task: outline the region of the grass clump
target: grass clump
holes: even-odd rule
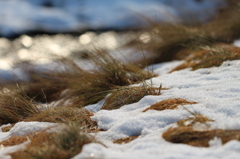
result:
[[[71,60],[67,58],[62,58],[55,60],[55,62],[59,67],[55,69],[57,70],[52,70],[44,69],[40,71],[34,70],[33,66],[30,64],[26,66],[28,67],[23,69],[28,73],[29,79],[29,81],[20,83],[22,86],[26,95],[31,98],[38,102],[43,103],[48,103],[53,101],[58,100],[61,98],[61,92],[68,88],[71,83],[78,80],[83,76],[84,70],[83,70],[79,67]]]
[[[209,119],[209,118],[202,115],[198,113],[195,113],[189,112],[194,116],[180,121],[176,123],[179,125],[177,126],[194,126],[194,124],[199,123],[205,124],[205,123],[209,122],[213,122],[213,120]]]
[[[128,86],[124,87],[119,87],[113,90],[111,95],[108,97],[103,106],[101,109],[106,109],[108,110],[117,109],[124,105],[133,103],[137,102],[145,96],[148,95],[158,95],[162,94],[160,92],[162,88],[156,88],[146,85],[141,85],[143,86],[131,87]]]
[[[15,87],[17,88],[9,88],[11,89],[6,88],[2,88],[1,92],[0,93],[0,124],[3,125],[1,124],[15,123],[24,119],[35,114],[37,114],[41,112],[41,111],[39,108],[40,106],[35,105],[31,99],[25,95],[23,90],[19,87]]]
[[[231,60],[235,60],[240,59],[240,49],[231,45],[223,44],[219,44],[212,47],[204,47],[202,48],[198,51],[192,52],[191,56],[190,56],[186,58],[184,63],[178,66],[169,72],[171,72],[179,70],[186,68],[191,67],[193,71],[202,68],[207,68],[215,66],[220,66],[224,61]]]
[[[97,123],[89,118],[94,115],[86,109],[82,108],[81,109],[73,107],[52,107],[54,108],[49,108],[42,112],[38,114],[36,114],[24,120],[25,121],[30,121],[49,122],[58,123],[73,124],[77,126],[82,127],[88,131],[89,132],[97,131]]]
[[[216,137],[220,138],[223,144],[227,143],[228,141],[235,140],[240,140],[239,135],[240,137],[240,130],[215,130],[197,131],[195,130],[190,127],[179,127],[175,128],[171,128],[164,132],[162,136],[166,140],[173,143],[179,143],[186,144],[194,146],[203,147],[207,147],[209,146],[209,142],[215,138]]]
[[[55,132],[49,133],[43,132],[36,134],[33,138],[32,136],[31,141],[24,150],[16,152],[12,154],[11,155],[13,159],[36,159],[40,158],[51,159],[68,159],[76,155],[81,152],[82,148],[85,144],[90,144],[88,143],[96,142],[94,138],[94,137],[91,136],[83,132],[77,127],[72,125],[68,125],[59,132]]]
[[[178,59],[176,56],[176,54],[184,50],[191,50],[196,48],[196,47],[215,44],[218,40],[211,36],[205,28],[200,25],[201,26],[188,26],[181,24],[160,24],[156,25],[156,24],[148,31],[151,38],[150,37],[151,40],[147,43],[140,43],[141,47],[141,49],[147,50],[155,55],[151,59],[147,59],[148,63],[157,63],[161,62],[170,61],[174,59]],[[190,55],[185,53],[181,56],[185,55],[184,56]]]
[[[11,146],[18,145],[29,140],[29,138],[30,140],[29,135],[25,135],[23,136],[15,136],[11,137],[8,139],[0,142],[0,145],[2,145],[6,147],[7,146]]]
[[[154,76],[152,73],[143,70],[137,66],[133,64],[128,63],[128,64],[122,62],[116,59],[108,53],[104,52],[98,51],[95,56],[92,57],[92,60],[98,69],[99,73],[105,78],[106,82],[115,86],[124,86],[138,82],[142,82],[143,80],[148,79]]]
[[[11,154],[13,158],[35,158],[50,158],[56,158],[63,159],[72,157],[81,151],[83,145],[89,143],[93,141],[92,137],[91,137],[86,134],[80,132],[78,131],[80,130],[71,128],[72,129],[65,129],[60,132],[50,133],[43,132],[39,132],[28,135],[27,138],[31,140],[31,142],[27,147],[25,150],[16,152],[12,154]],[[12,137],[10,140],[14,140]],[[23,139],[26,138],[24,135]]]
[[[142,111],[145,112],[149,110],[154,110],[161,111],[167,109],[175,109],[178,107],[176,106],[183,105],[192,104],[196,104],[196,102],[190,102],[184,99],[177,98],[175,99],[170,99],[159,102],[155,104],[154,104],[148,108]]]
[[[43,103],[48,103],[56,100],[63,99],[69,99],[72,101],[72,105],[79,107],[82,107],[86,105],[95,103],[103,99],[114,87],[119,86],[124,86],[143,81],[154,76],[154,74],[143,70],[137,66],[133,64],[128,63],[123,63],[112,56],[109,53],[101,51],[98,51],[92,55],[89,60],[94,65],[94,69],[86,71],[79,67],[73,60],[67,58],[55,60],[59,67],[57,70],[42,70],[38,72],[32,68],[26,68],[29,75],[30,80],[26,83],[20,83],[22,86],[26,95],[32,99],[38,102]]]
[[[188,25],[184,22],[176,24],[166,23],[157,24],[154,22],[152,22],[152,27],[151,27],[140,35],[138,43],[140,46],[139,50],[146,50],[154,55],[149,59],[147,59],[147,63],[150,64],[162,62],[169,61],[177,59],[177,60],[186,58],[187,56],[191,55],[191,51],[194,51],[200,47],[210,46],[221,43],[229,44],[240,37],[240,14],[239,0],[235,1],[231,1],[230,7],[225,7],[222,12],[213,19],[207,23],[203,23],[199,22],[194,25]],[[148,37],[148,42],[141,41],[141,37],[145,35],[145,33]]]
[[[122,63],[110,55],[111,54],[101,52],[97,52],[96,55],[91,57],[92,61],[96,67],[96,69],[84,74],[80,80],[73,83],[69,86],[70,91],[69,95],[75,97],[75,103],[80,103],[79,107],[86,105],[95,103],[101,100],[108,94],[112,92],[112,90],[119,86],[124,86],[144,81],[145,80],[154,76],[151,72],[141,70],[140,68],[132,64],[126,64]]]
[[[121,138],[113,141],[113,143],[120,144],[125,144],[130,142],[136,139],[137,138],[139,137],[137,136],[128,136],[130,137]]]

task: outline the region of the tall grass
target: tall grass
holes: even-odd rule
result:
[[[118,86],[124,86],[143,81],[154,76],[154,74],[150,72],[141,70],[140,68],[132,64],[125,64],[116,59],[112,56],[110,54],[98,51],[95,55],[91,57],[93,63],[96,67],[96,69],[84,74],[80,80],[73,83],[69,85],[69,96],[74,97],[75,103],[80,103],[79,107],[86,105],[95,103],[99,101],[104,98],[107,94],[111,93],[111,90]]]
[[[162,93],[160,92],[162,88],[155,88],[145,84],[144,85],[135,87],[131,87],[127,86],[123,87],[118,87],[110,92],[112,93],[106,100],[102,108],[100,109],[106,109],[108,110],[117,109],[124,105],[133,103],[137,102],[147,95],[159,95]]]
[[[36,106],[38,105],[32,104],[34,103],[24,92],[20,87],[16,86],[17,87],[6,87],[1,89],[0,96],[0,124],[15,123],[24,119],[28,117],[41,112],[41,109],[39,109],[40,105]]]

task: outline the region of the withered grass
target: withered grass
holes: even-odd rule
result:
[[[119,87],[113,90],[111,95],[107,98],[102,108],[100,109],[106,109],[108,110],[117,109],[124,105],[133,103],[137,102],[147,95],[159,95],[162,93],[160,92],[162,88],[155,88],[148,85],[141,85],[143,86],[132,87],[128,86],[124,87]]]
[[[38,114],[36,114],[30,117],[25,119],[24,121],[32,121],[47,122],[58,123],[73,124],[82,128],[89,132],[96,132],[97,130],[97,123],[91,119],[91,116],[93,116],[93,113],[89,112],[88,110],[84,108],[66,107],[55,107],[53,108],[49,108],[42,112]]]
[[[91,142],[96,142],[93,136],[87,134],[81,131],[78,127],[71,125],[70,125],[65,128],[59,132],[46,133],[46,132],[35,133],[32,137],[30,137],[31,141],[24,150],[16,152],[12,154],[11,155],[13,159],[34,159],[38,158],[53,159],[68,159],[76,155],[82,151],[82,147],[86,144],[93,143]]]
[[[23,90],[18,86],[13,86],[15,87],[10,86],[12,87],[8,87],[2,88],[2,89],[0,93],[0,124],[3,125],[1,124],[15,123],[24,119],[35,114],[37,114],[41,112],[40,105],[36,105],[29,97],[27,97]]]
[[[137,136],[128,136],[130,137],[121,138],[113,141],[113,143],[120,144],[125,144],[130,142],[136,139],[137,138],[139,137]]]
[[[219,66],[225,61],[237,60],[240,59],[240,48],[227,44],[220,44],[210,47],[202,47],[202,48],[198,50],[192,51],[191,56],[184,58],[185,62],[170,71],[171,72],[187,68],[192,68],[193,71],[198,69],[203,68],[215,67]]]
[[[184,99],[177,98],[173,99],[169,99],[161,101],[152,105],[148,108],[142,111],[145,112],[149,110],[155,110],[160,111],[168,109],[175,109],[180,105],[195,104],[197,103],[195,102],[190,102]]]

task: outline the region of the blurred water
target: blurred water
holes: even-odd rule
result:
[[[29,32],[37,31],[54,33],[65,32],[75,32],[92,29],[120,29],[138,27],[147,24],[146,20],[143,18],[149,18],[155,21],[159,21],[178,22],[182,20],[182,18],[196,18],[199,20],[203,21],[214,15],[218,7],[224,5],[224,0],[113,0],[38,0],[0,0],[0,35],[7,37],[9,37]]]

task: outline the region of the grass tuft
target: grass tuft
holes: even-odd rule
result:
[[[194,124],[199,123],[205,124],[205,123],[209,122],[213,122],[213,120],[208,118],[209,117],[206,117],[198,113],[195,113],[189,112],[194,116],[177,122],[178,126],[194,126]]]
[[[69,97],[75,97],[75,104],[79,103],[79,108],[86,105],[95,103],[101,100],[108,94],[112,92],[112,90],[119,86],[124,86],[144,81],[144,80],[155,76],[155,75],[147,71],[143,71],[138,67],[132,64],[126,64],[122,63],[107,53],[105,53],[98,51],[96,55],[91,57],[92,61],[96,66],[96,69],[84,74],[82,78],[77,81],[73,82],[69,87]]]
[[[160,92],[162,88],[156,88],[146,85],[141,85],[143,86],[133,87],[128,87],[130,86],[123,87],[119,87],[113,90],[111,95],[108,97],[103,106],[101,109],[106,109],[108,110],[117,109],[124,105],[133,103],[137,102],[145,96],[148,95],[158,95],[162,94]]]
[[[69,125],[59,132],[54,132],[50,133],[42,132],[37,134],[33,137],[31,139],[31,143],[22,151],[14,152],[16,153],[11,154],[13,159],[36,159],[40,158],[49,159],[68,159],[76,155],[81,152],[82,148],[85,144],[90,144],[88,143],[96,142],[94,138],[95,137],[90,136],[85,133],[81,132],[78,127],[71,125]]]
[[[25,121],[30,121],[49,122],[58,123],[73,124],[77,126],[81,127],[85,129],[89,132],[97,131],[97,123],[89,118],[94,114],[83,108],[67,107],[55,107],[53,108],[49,108],[42,112],[38,114],[36,114],[24,120]]]
[[[19,87],[15,87],[17,88],[3,88],[0,93],[0,124],[3,125],[1,124],[15,123],[24,119],[35,114],[37,114],[41,112],[42,111],[38,108],[41,106],[33,104],[33,101],[28,97],[26,95],[23,90]]]
[[[113,143],[120,144],[125,144],[130,142],[136,139],[137,138],[139,137],[137,136],[128,136],[130,137],[121,138],[113,141]]]
[[[197,131],[193,129],[190,127],[178,127],[176,128],[171,128],[164,132],[162,136],[166,140],[173,143],[179,143],[186,144],[194,146],[203,147],[208,147],[209,145],[209,141],[214,139],[216,137],[220,138],[223,144],[227,143],[228,141],[235,140],[240,140],[239,135],[240,137],[240,130],[215,130],[201,131]]]
[[[161,111],[167,109],[175,109],[178,107],[176,106],[183,105],[192,104],[196,104],[196,102],[190,102],[184,99],[177,98],[175,99],[170,99],[159,102],[155,104],[154,104],[148,108],[142,111],[145,112],[149,110],[154,110]]]
[[[240,59],[240,48],[225,44],[219,44],[212,47],[203,47],[198,51],[192,52],[191,56],[185,59],[185,62],[177,67],[170,71],[171,72],[179,70],[186,68],[191,67],[193,71],[201,68],[207,68],[215,66],[220,66],[224,61],[228,61]]]

